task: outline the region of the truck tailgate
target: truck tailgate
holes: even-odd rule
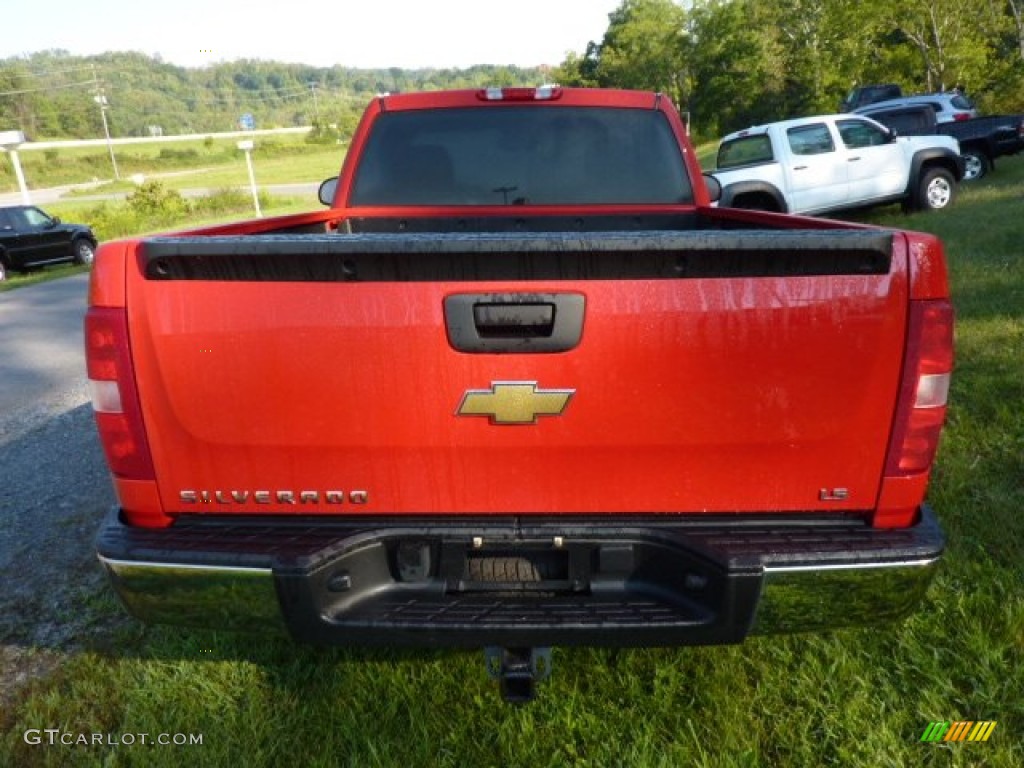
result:
[[[906,260],[901,237],[888,232],[849,230],[758,232],[701,232],[443,236],[336,235],[153,238],[139,244],[137,269],[128,270],[127,299],[132,350],[146,431],[160,436],[151,448],[161,501],[168,513],[423,514],[680,513],[870,510],[876,504],[900,376],[908,301]],[[546,331],[496,326],[497,347],[459,351],[449,297],[465,295],[467,307],[519,304],[562,312],[561,296],[582,304],[580,333],[560,352],[533,342]]]

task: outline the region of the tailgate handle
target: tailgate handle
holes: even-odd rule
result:
[[[499,338],[550,337],[554,329],[555,307],[554,303],[528,303],[488,302],[473,305],[474,326],[481,337]]]
[[[567,351],[577,346],[581,340],[585,301],[583,294],[573,293],[538,293],[504,294],[473,293],[447,296],[444,303],[447,334],[451,346],[458,351],[498,353],[507,352],[530,353],[546,353]]]

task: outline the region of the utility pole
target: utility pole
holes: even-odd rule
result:
[[[93,65],[94,101],[99,105],[107,146],[113,169],[115,180],[120,180],[119,172],[115,157],[106,114],[109,105],[101,85],[96,74],[95,65]]]
[[[308,82],[309,87],[310,87],[313,99],[315,115],[315,125],[320,126],[320,115],[318,107],[317,93],[316,90],[318,83],[314,82]]]
[[[262,217],[258,194],[251,155],[254,145],[253,140],[243,140],[237,142],[238,149],[244,152],[246,161],[250,185],[250,189],[255,210],[258,217]]]
[[[31,205],[31,200],[17,151],[26,141],[26,137],[22,131],[5,131],[0,133],[0,150],[4,151],[10,155],[20,191],[23,205]]]

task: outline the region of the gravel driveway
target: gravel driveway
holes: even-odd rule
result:
[[[107,593],[107,584],[93,552],[93,540],[101,519],[115,500],[95,430],[84,373],[81,320],[85,308],[87,275],[80,275],[0,294],[0,490],[0,644],[0,708],[15,696],[27,681],[47,673],[67,654],[101,641],[109,623],[123,618],[95,608],[96,597]]]

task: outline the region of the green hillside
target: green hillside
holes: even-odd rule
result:
[[[298,64],[251,60],[220,63],[201,68],[183,68],[140,53],[120,52],[84,57],[53,50],[0,61],[0,130],[22,130],[32,140],[103,137],[101,109],[96,97],[105,97],[111,136],[124,137],[237,130],[243,115],[251,115],[257,129],[317,124],[337,126],[343,136],[350,134],[365,104],[375,93],[539,82],[545,78],[539,70],[510,67],[480,66],[464,70],[444,69],[405,70],[396,68],[368,70],[341,67],[321,68]]]

